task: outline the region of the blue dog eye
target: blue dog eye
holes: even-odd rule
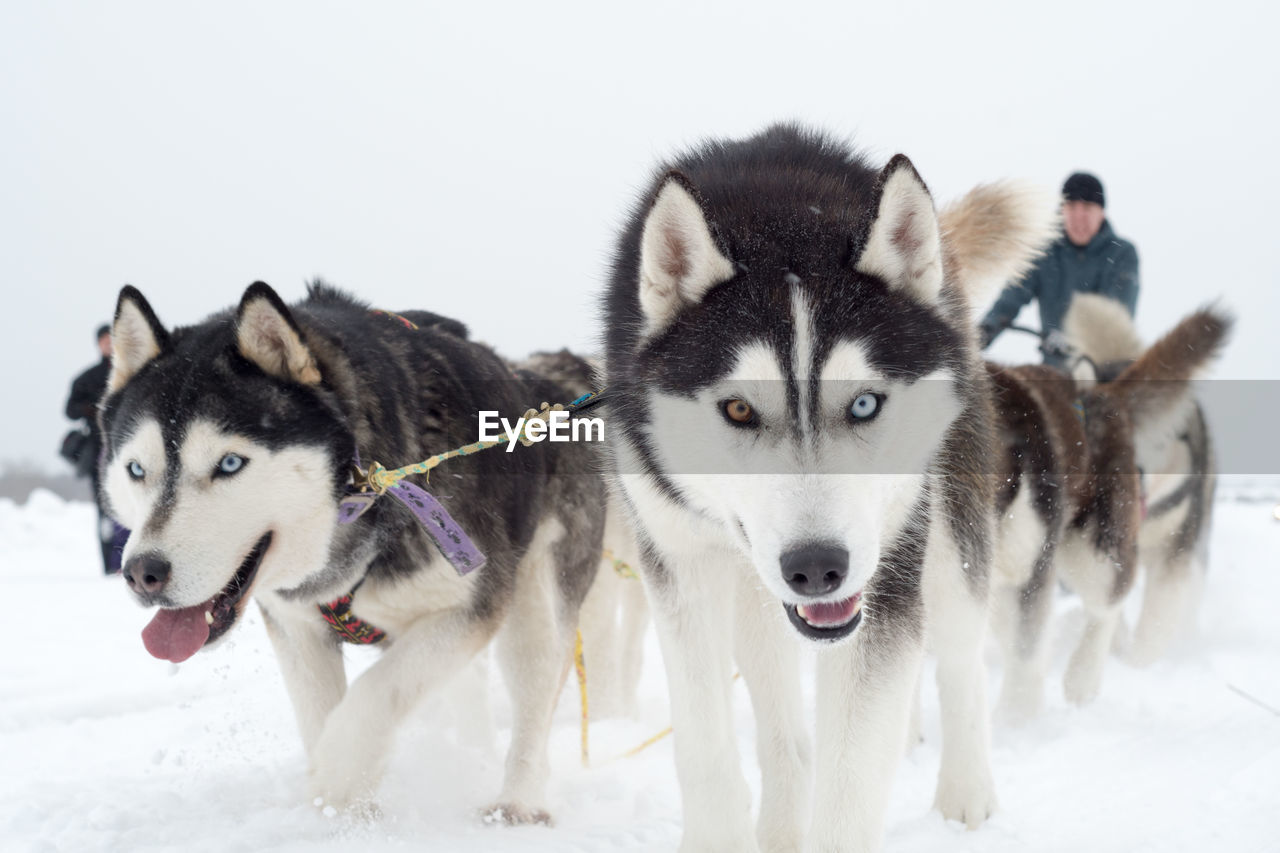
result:
[[[849,408],[849,412],[851,417],[856,420],[865,420],[874,416],[878,411],[880,403],[879,397],[872,393],[865,393],[858,396],[852,403]]]
[[[128,462],[127,470],[132,479],[137,480],[142,480],[145,476],[145,472],[142,466],[136,460]]]
[[[242,457],[233,453],[228,453],[220,460],[218,468],[218,473],[229,475],[237,472],[243,468],[246,460]]]

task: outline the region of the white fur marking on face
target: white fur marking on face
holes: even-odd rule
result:
[[[165,474],[157,465],[156,483],[140,493],[147,496],[141,511],[125,522],[133,531],[125,554],[155,550],[173,565],[166,593],[177,606],[189,606],[208,600],[225,587],[259,539],[269,531],[273,534],[270,546],[258,572],[255,589],[293,588],[325,566],[337,516],[327,453],[318,446],[294,445],[274,452],[244,436],[226,432],[210,421],[196,420],[188,426],[178,449],[179,469],[171,507],[157,530],[147,527]],[[234,452],[245,460],[243,467],[230,476],[213,476],[221,457]],[[163,442],[157,425],[148,440],[163,461]],[[112,476],[128,478],[123,466],[130,457],[116,456]],[[128,483],[112,481],[112,495],[121,488],[128,495]],[[132,452],[133,440],[123,450]]]
[[[943,281],[941,247],[938,223],[931,196],[905,157],[885,182],[877,214],[866,245],[855,268],[860,272],[881,277],[891,288],[900,290],[928,306],[937,300]]]
[[[733,264],[719,252],[698,202],[677,180],[671,179],[661,189],[645,222],[641,242],[639,301],[647,322],[646,334],[650,335],[664,328],[682,307],[699,301],[710,288],[733,277]]]
[[[846,340],[835,344],[821,370],[820,378],[824,386],[828,383],[847,382],[856,383],[882,383],[885,378],[882,372],[872,367],[866,348],[861,342]]]
[[[131,531],[140,529],[154,508],[155,503],[161,493],[161,486],[166,474],[163,438],[159,425],[150,419],[141,424],[113,455],[105,472],[102,487],[108,498],[113,517]],[[134,480],[129,474],[128,467],[131,461],[137,461],[145,473],[143,481]],[[136,550],[136,536],[131,536],[126,548],[126,557]]]

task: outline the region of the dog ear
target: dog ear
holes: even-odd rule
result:
[[[647,322],[646,334],[650,335],[663,328],[683,306],[697,303],[712,287],[734,276],[734,265],[720,251],[692,187],[683,175],[671,171],[658,191],[644,223],[641,239],[639,297],[641,307]]]
[[[149,362],[161,353],[168,343],[168,335],[149,304],[141,292],[131,285],[125,285],[119,295],[111,332],[112,356],[107,389],[109,393],[119,390]]]
[[[286,306],[273,289],[263,282],[255,282],[246,289],[236,313],[236,340],[239,353],[267,373],[278,378],[310,385],[318,384],[321,380],[320,372],[312,355],[305,343],[301,329],[297,326]]]
[[[938,299],[943,279],[943,264],[939,226],[931,195],[908,158],[900,154],[892,158],[879,175],[874,194],[876,209],[862,252],[855,266],[856,271],[882,278],[892,289],[899,290],[921,303],[932,304]]]

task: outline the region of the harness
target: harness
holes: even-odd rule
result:
[[[449,459],[472,454],[509,442],[509,437],[505,435],[493,441],[479,441],[433,456],[414,464],[390,470],[373,460],[367,471],[362,467],[358,449],[352,462],[351,481],[339,506],[338,523],[343,525],[355,522],[384,494],[389,494],[409,509],[444,556],[461,576],[482,568],[488,560],[439,500],[424,489],[404,479],[410,475],[425,474]],[[351,609],[353,596],[363,582],[362,577],[347,594],[328,604],[317,605],[322,616],[344,642],[366,645],[379,643],[386,637],[385,632],[355,616]],[[541,410],[529,409],[524,413],[524,424],[517,438],[525,447],[533,443],[528,434],[529,426],[536,420],[549,421],[552,412],[566,411],[571,413],[592,407],[602,401],[602,390],[583,395],[567,405],[542,403]],[[420,329],[411,320],[391,312],[374,309],[371,314],[388,317],[411,330]]]

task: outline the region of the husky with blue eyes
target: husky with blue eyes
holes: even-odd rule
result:
[[[879,847],[892,775],[906,745],[914,689],[927,641],[937,653],[943,729],[942,763],[935,803],[946,817],[977,827],[994,808],[982,656],[991,552],[995,437],[988,380],[977,354],[971,304],[1020,274],[1054,235],[1053,197],[1005,183],[980,187],[937,215],[928,189],[906,157],[898,155],[880,169],[828,136],[781,124],[743,141],[712,141],[662,165],[622,233],[604,306],[614,472],[640,539],[643,573],[659,634],[669,681],[686,851],[872,850]],[[752,828],[750,792],[739,765],[729,693],[735,661],[749,689],[757,721],[762,784],[759,817]],[[807,647],[817,653],[817,749],[812,749],[801,701],[799,655]]]
[[[497,411],[513,420],[539,401],[571,400],[559,385],[531,375],[516,376],[490,349],[468,340],[463,325],[427,312],[378,312],[323,284],[312,285],[306,299],[289,307],[264,283],[248,287],[238,307],[192,327],[166,330],[139,291],[127,286],[120,295],[113,331],[116,354],[100,416],[106,448],[101,477],[113,516],[133,531],[123,554],[125,579],[138,603],[159,608],[142,637],[151,655],[179,663],[230,632],[252,596],[262,610],[311,762],[311,794],[330,806],[370,809],[397,725],[494,638],[515,709],[504,789],[487,818],[510,823],[546,822],[547,741],[552,711],[571,661],[577,611],[596,573],[604,521],[604,484],[590,445],[544,444],[509,453],[496,450],[451,460],[428,485],[457,526],[433,532],[388,493],[359,514],[346,514],[354,464],[406,465],[476,441],[479,411]],[[348,687],[341,641],[377,642],[385,654]],[[468,557],[456,548],[465,535],[483,555]],[[435,524],[443,517],[434,510],[416,513]]]

